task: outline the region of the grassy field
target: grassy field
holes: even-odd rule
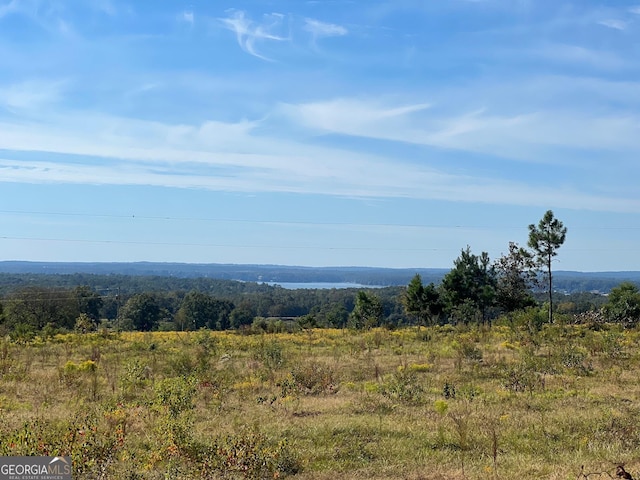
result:
[[[636,476],[640,470],[640,334],[613,326],[600,327],[548,325],[538,332],[525,327],[438,327],[389,331],[313,330],[290,334],[252,335],[214,332],[103,333],[59,336],[22,345],[0,340],[0,455],[71,455],[77,479],[251,478],[343,479],[549,479],[612,478],[619,463]]]

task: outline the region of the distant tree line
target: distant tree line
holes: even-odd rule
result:
[[[513,319],[516,312],[538,311],[534,315],[541,323],[540,308],[545,310],[548,322],[554,322],[554,314],[574,321],[586,318],[620,323],[633,328],[640,319],[640,292],[634,283],[623,282],[611,290],[609,297],[587,292],[566,295],[553,290],[552,260],[565,239],[566,229],[549,210],[537,225],[530,225],[529,250],[511,242],[502,257],[492,262],[486,252],[476,255],[468,245],[454,261],[452,269],[438,282],[425,283],[417,273],[406,287],[390,287],[375,289],[308,289],[292,290],[258,283],[205,279],[179,279],[168,277],[92,276],[88,274],[53,276],[56,286],[33,284],[35,276],[21,277],[13,286],[4,276],[3,295],[0,302],[0,335],[10,334],[18,338],[29,338],[37,334],[48,335],[60,331],[88,332],[103,328],[146,331],[159,330],[237,329],[247,331],[279,331],[292,328],[328,327],[364,329],[381,326],[395,328],[400,326],[471,323],[490,323],[499,319]],[[78,281],[85,281],[83,285],[73,285]]]
[[[57,262],[24,262],[0,261],[0,271],[10,274],[26,274],[30,276],[43,273],[63,275],[70,279],[88,274],[102,276],[122,275],[132,277],[151,277],[155,276],[169,278],[240,280],[244,282],[299,283],[317,282],[330,283],[349,283],[370,286],[389,286],[406,284],[416,271],[412,269],[367,267],[314,267],[267,265],[191,264],[180,263],[154,262],[114,263],[106,262],[95,263]],[[441,268],[421,268],[417,272],[430,281],[440,281],[446,270]]]
[[[358,296],[365,295],[356,289],[287,290],[281,287],[250,285],[240,282],[230,282],[225,294],[213,294],[200,290],[163,290],[156,288],[148,292],[125,293],[116,289],[104,293],[85,285],[72,288],[37,286],[23,286],[12,291],[0,300],[0,336],[14,332],[27,337],[43,332],[47,334],[59,331],[94,331],[101,328],[148,331],[152,330],[247,329],[256,326],[265,329],[296,325],[343,328],[354,324],[350,316],[356,305]],[[381,306],[380,317],[398,320],[402,316],[402,306],[397,300],[404,287],[392,287],[376,290],[375,302]]]

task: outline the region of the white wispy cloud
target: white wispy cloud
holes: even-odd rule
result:
[[[280,111],[302,125],[326,131],[366,137],[371,136],[383,136],[385,130],[389,131],[389,127],[393,124],[398,128],[393,128],[394,132],[407,127],[410,120],[407,115],[428,109],[431,105],[426,103],[398,106],[385,106],[373,101],[341,98],[327,101],[307,103],[298,105],[286,104],[281,105]]]
[[[606,19],[598,22],[598,24],[606,27],[618,30],[624,30],[628,27],[628,22],[622,20],[616,19]]]
[[[56,1],[46,0],[11,0],[8,4],[0,5],[0,20],[10,15],[18,15],[26,18],[35,25],[55,36],[60,36],[68,38],[75,38],[78,36],[73,24],[68,16],[69,10],[65,4]],[[94,7],[101,9],[97,5]]]
[[[253,21],[247,17],[244,11],[234,10],[229,17],[219,19],[226,28],[234,32],[236,35],[239,46],[247,53],[263,60],[271,60],[257,51],[256,43],[263,41],[284,41],[289,38],[279,35],[275,32],[283,29],[283,15],[275,13],[264,15],[261,23]]]
[[[518,160],[537,163],[572,164],[585,153],[591,150],[605,150],[622,154],[640,153],[640,118],[636,116],[614,115],[598,116],[584,112],[568,112],[550,110],[517,115],[492,114],[488,112],[476,112],[455,116],[439,121],[440,128],[427,130],[425,134],[411,137],[414,141],[439,147],[493,155],[505,159]],[[559,149],[573,149],[571,153],[560,153]]]
[[[255,157],[250,163],[262,163],[263,168],[242,169],[236,165],[232,168],[198,168],[188,164],[175,165],[122,162],[111,161],[109,165],[0,159],[0,176],[3,182],[88,184],[99,185],[142,185],[181,188],[193,188],[246,193],[271,192],[383,198],[401,197],[450,201],[528,206],[562,205],[566,208],[600,211],[627,212],[640,213],[640,202],[636,199],[610,197],[586,193],[570,188],[561,189],[475,176],[457,175],[369,158],[364,160],[344,155],[336,157],[334,152],[325,151],[320,153],[334,153],[334,160],[328,161],[322,169],[314,168],[311,159],[289,158],[286,166],[274,164],[270,156]]]
[[[181,12],[178,18],[182,21],[189,24],[193,25],[195,21],[195,16],[194,12],[189,10],[184,10],[186,11]]]
[[[61,80],[54,81],[36,80],[29,80],[18,83],[6,85],[0,85],[0,104],[11,110],[16,109],[36,110],[56,102],[61,98],[68,82]]]
[[[331,85],[313,98],[304,82],[290,80],[302,71],[289,65],[282,76],[261,79],[259,88],[271,90],[249,108],[243,102],[220,101],[219,111],[191,115],[174,114],[164,107],[144,110],[152,99],[139,93],[153,92],[169,98],[173,92],[190,91],[188,98],[222,96],[216,80],[189,80],[177,87],[171,72],[155,76],[156,70],[135,77],[134,86],[124,93],[134,98],[125,111],[158,121],[144,121],[90,111],[93,107],[113,112],[119,110],[93,97],[86,111],[72,111],[61,102],[70,88],[42,80],[17,81],[0,87],[0,108],[29,111],[18,122],[0,118],[0,149],[5,151],[0,162],[0,181],[155,185],[240,192],[291,192],[362,197],[409,197],[477,203],[478,200],[499,204],[540,205],[555,204],[587,210],[640,211],[637,197],[617,198],[610,184],[599,190],[600,193],[587,193],[592,188],[567,179],[565,188],[553,187],[534,177],[513,182],[494,165],[505,166],[513,171],[523,165],[508,165],[513,159],[527,164],[532,171],[541,163],[576,166],[584,154],[632,176],[640,171],[629,159],[640,155],[640,117],[631,102],[640,102],[638,85],[633,80],[621,85],[595,77],[601,71],[626,69],[630,62],[624,51],[606,49],[601,42],[581,42],[582,38],[551,36],[543,45],[537,37],[511,49],[513,55],[522,55],[523,72],[505,69],[508,78],[497,82],[489,63],[487,78],[472,75],[463,86],[457,78],[445,83],[430,78],[426,85],[407,83],[407,91],[391,96],[399,85],[377,77],[376,84],[345,85],[356,71],[346,68],[346,76],[322,76]],[[279,14],[259,16],[238,9],[215,21],[234,34],[243,52],[268,61],[271,46],[289,40],[287,18]],[[290,17],[313,38],[344,36],[351,32],[339,25],[306,17]],[[233,98],[245,98],[255,94],[255,75],[224,71],[225,81],[243,86],[233,91]],[[549,78],[536,84],[525,65],[531,60],[547,72],[560,65],[567,78]],[[611,38],[611,32],[596,27],[597,18],[616,18],[616,12],[590,17],[585,27]],[[167,18],[192,24],[196,19],[192,11],[171,10]],[[0,18],[12,14],[19,0],[0,5]],[[594,79],[571,76],[571,68],[594,72]],[[244,115],[263,119],[228,122],[203,118],[240,118]],[[484,59],[494,56],[497,49],[482,46]],[[444,150],[455,166],[439,158]],[[57,153],[55,161],[47,159],[47,153]],[[454,48],[451,62],[459,62]],[[611,102],[624,107],[605,108]],[[196,75],[195,69],[179,75]],[[337,136],[361,137],[357,141]],[[561,37],[567,44],[553,43]],[[342,140],[329,148],[334,138]]]
[[[314,19],[306,18],[304,28],[306,31],[310,32],[314,39],[322,37],[344,36],[348,34],[348,30],[344,27],[339,25],[328,23],[322,22]]]
[[[132,97],[154,91],[160,88],[162,88],[163,84],[158,82],[147,82],[134,87],[130,89],[125,92],[124,96],[128,97]]]
[[[11,182],[134,185],[147,185],[243,192],[278,192],[367,197],[404,197],[453,201],[524,205],[561,204],[568,208],[614,211],[640,211],[640,200],[585,193],[572,187],[562,188],[461,173],[453,173],[430,167],[421,162],[401,161],[397,158],[356,152],[351,150],[305,144],[276,137],[259,136],[259,124],[252,122],[227,123],[210,121],[199,125],[175,125],[113,117],[99,117],[78,113],[50,119],[45,123],[0,124],[0,149],[5,150],[5,158],[0,161],[0,179]],[[478,127],[488,119],[480,117],[466,120],[472,124],[453,133],[441,133],[440,145],[461,143],[460,136],[472,132],[478,135],[465,141],[471,144],[485,138],[485,147],[497,148],[491,142],[504,133],[504,120],[484,131]],[[422,110],[416,106],[380,109],[376,117],[382,119],[406,115]],[[31,152],[32,160],[12,160],[10,151]],[[50,161],[35,159],[46,158],[46,152],[70,155],[66,160]]]
[[[551,108],[525,108],[519,112],[507,112],[489,108],[459,112],[427,109],[428,104],[420,104],[398,107],[381,107],[376,100],[341,100],[282,106],[281,112],[290,118],[291,122],[316,131],[415,144],[491,155],[507,160],[516,160],[537,163],[572,162],[565,154],[558,155],[557,148],[574,149],[573,157],[590,150],[617,152],[624,158],[640,154],[640,117],[635,114],[596,114],[592,112]]]

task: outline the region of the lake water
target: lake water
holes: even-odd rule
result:
[[[263,282],[273,286],[277,285],[287,289],[330,289],[335,288],[335,289],[358,288],[385,288],[380,286],[363,285],[354,283],[343,283],[321,282],[307,282],[303,283],[293,282]]]

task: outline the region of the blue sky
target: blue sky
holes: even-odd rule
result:
[[[527,244],[527,227],[551,208],[568,229],[567,241],[558,254],[557,270],[640,270],[640,2],[577,0],[319,0],[243,1],[0,0],[0,260],[93,261],[168,261],[206,263],[258,263],[317,266],[448,267],[467,244],[475,252],[487,251],[494,260],[507,250],[509,241]]]

